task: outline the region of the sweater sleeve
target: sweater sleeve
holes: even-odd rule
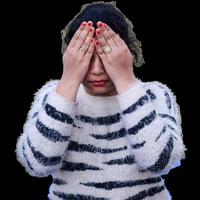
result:
[[[17,158],[19,162],[23,165],[28,173],[33,176],[42,177],[47,176],[51,174],[60,168],[65,151],[68,145],[69,139],[73,125],[75,110],[74,112],[75,103],[70,102],[66,101],[63,97],[56,93],[56,86],[58,81],[54,80],[46,83],[41,89],[37,91],[34,97],[34,100],[28,113],[26,121],[23,127],[23,133],[19,137],[17,141],[16,150]]]
[[[123,122],[127,131],[127,138],[136,161],[141,171],[150,171],[154,173],[167,174],[171,169],[180,165],[180,161],[185,158],[185,147],[183,142],[180,111],[174,95],[170,89],[165,85],[158,82],[154,82],[144,83],[138,80],[137,83],[121,94],[118,97],[121,109]]]

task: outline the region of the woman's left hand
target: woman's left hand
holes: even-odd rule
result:
[[[104,66],[105,70],[110,78],[113,82],[119,94],[125,90],[132,84],[133,84],[136,79],[133,72],[133,57],[128,47],[124,41],[124,40],[120,38],[119,34],[117,34],[106,24],[102,22],[98,22],[97,24],[98,28],[96,29],[96,33],[97,39],[95,43],[96,48]]]

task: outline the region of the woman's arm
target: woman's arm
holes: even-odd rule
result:
[[[148,170],[152,172],[161,174],[166,173],[172,168],[176,167],[184,157],[184,153],[185,149],[182,138],[181,119],[179,108],[176,102],[176,98],[168,87],[158,82],[144,83],[137,81],[137,83],[127,90],[119,95],[119,100],[122,112],[122,117],[127,130],[127,139],[130,144],[137,163],[141,170]]]
[[[74,110],[75,103],[68,101],[63,97],[56,92],[56,88],[58,84],[58,81],[49,81],[36,93],[30,110],[23,128],[23,132],[18,139],[16,152],[17,154],[17,158],[21,164],[25,167],[26,171],[31,175],[40,177],[47,176],[52,173],[59,169],[66,149],[68,144],[71,131],[73,126],[74,116],[75,115]]]

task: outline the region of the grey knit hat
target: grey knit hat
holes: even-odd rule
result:
[[[83,13],[85,9],[89,6],[93,4],[107,4],[111,5],[120,13],[121,13],[125,20],[128,26],[128,40],[129,42],[128,47],[131,52],[133,56],[133,58],[134,66],[138,67],[142,66],[145,62],[143,56],[141,46],[141,42],[137,39],[135,34],[133,30],[133,26],[134,27],[131,21],[117,8],[116,3],[115,1],[106,2],[102,1],[95,1],[97,2],[87,3],[82,5],[81,8],[80,12],[76,14],[72,20],[68,22],[68,23],[65,27],[61,32],[62,44],[62,49],[61,47],[62,54],[63,54],[67,47],[70,41],[69,37],[68,36],[71,25],[76,18],[82,13]]]

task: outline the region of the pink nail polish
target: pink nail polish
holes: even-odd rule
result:
[[[96,32],[98,35],[102,32],[98,29],[97,28]]]
[[[98,26],[101,27],[102,27],[102,22],[98,22]]]
[[[90,20],[88,23],[88,26],[92,26],[93,24]]]
[[[88,30],[91,32],[93,32],[94,28],[92,27]]]
[[[80,25],[84,27],[87,25],[87,22],[84,22]]]

